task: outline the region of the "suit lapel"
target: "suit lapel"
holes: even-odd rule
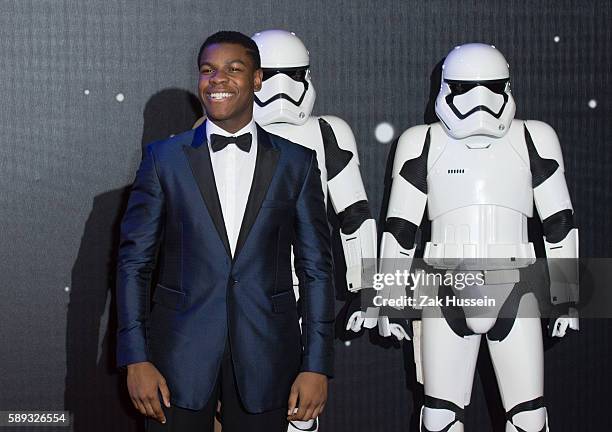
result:
[[[203,199],[213,222],[229,257],[231,252],[216,185],[208,146],[206,140],[205,127],[206,121],[195,130],[193,141],[191,146],[184,146],[184,150]]]
[[[234,255],[234,261],[244,245],[252,227],[256,219],[275,172],[276,167],[280,155],[278,150],[273,147],[270,140],[269,134],[257,124],[257,141],[258,145],[256,161],[253,179],[242,222],[240,232],[238,238]]]

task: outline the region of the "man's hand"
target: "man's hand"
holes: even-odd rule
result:
[[[170,393],[164,378],[151,362],[141,362],[128,365],[127,383],[128,389],[132,402],[137,410],[144,415],[152,417],[164,424],[166,419],[161,407],[158,395],[158,389],[161,393],[165,406],[170,408]]]
[[[327,377],[322,374],[311,372],[301,372],[295,380],[291,388],[288,403],[288,415],[287,419],[290,421],[305,421],[317,418],[323,411],[327,398]]]

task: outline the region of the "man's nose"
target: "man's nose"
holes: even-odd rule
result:
[[[210,81],[215,82],[222,82],[227,80],[227,76],[224,70],[216,70],[213,74],[210,79]]]

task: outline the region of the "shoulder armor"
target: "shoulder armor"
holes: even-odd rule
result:
[[[425,143],[427,134],[430,128],[430,125],[417,125],[403,132],[399,137],[394,159],[393,172],[393,177],[396,177],[400,172],[406,161],[418,158],[422,153]]]
[[[525,120],[524,123],[526,129],[531,137],[534,146],[541,158],[555,160],[559,165],[563,173],[564,167],[561,147],[559,141],[557,134],[551,126],[543,122],[535,120]]]
[[[505,136],[510,142],[510,144],[514,150],[524,163],[526,167],[529,167],[529,155],[526,143],[525,128],[524,121],[519,119],[513,119],[507,132]]]
[[[337,144],[340,149],[350,151],[359,165],[359,160],[357,146],[355,138],[351,128],[345,120],[335,116],[326,115],[318,117],[326,122],[327,122],[333,131],[336,138]]]

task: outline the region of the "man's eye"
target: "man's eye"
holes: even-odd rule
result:
[[[212,69],[208,68],[202,68],[200,71],[201,74],[210,74],[212,71]]]
[[[241,68],[239,67],[230,67],[230,71],[233,72],[240,72],[241,70]]]

